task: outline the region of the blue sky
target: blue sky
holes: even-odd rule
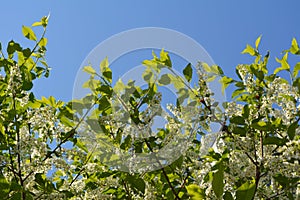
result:
[[[172,29],[183,33],[194,39],[205,48],[216,63],[221,66],[226,74],[232,75],[236,65],[240,63],[248,63],[252,60],[247,56],[240,53],[247,43],[254,44],[255,39],[262,33],[261,54],[270,49],[272,60],[276,56],[281,58],[281,50],[288,49],[293,36],[300,41],[299,11],[300,5],[299,1],[220,1],[198,1],[194,0],[186,1],[165,0],[161,1],[156,0],[148,1],[133,0],[129,1],[98,1],[94,0],[86,1],[66,1],[18,1],[14,0],[1,2],[0,39],[2,46],[6,46],[7,42],[12,39],[25,45],[30,43],[23,39],[21,25],[30,25],[45,15],[51,14],[47,35],[48,45],[47,60],[52,69],[50,78],[40,80],[36,83],[34,91],[40,96],[48,96],[52,95],[65,101],[71,100],[74,80],[78,69],[85,58],[92,49],[101,42],[113,35],[133,28],[150,27],[160,27]],[[276,67],[277,63],[272,61],[270,64]]]

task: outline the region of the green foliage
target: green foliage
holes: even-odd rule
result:
[[[300,144],[299,125],[300,118],[299,105],[300,94],[299,61],[293,68],[288,61],[288,56],[300,56],[298,43],[294,37],[290,48],[281,59],[275,59],[281,65],[270,74],[268,66],[269,52],[263,57],[259,52],[261,36],[256,39],[254,48],[248,44],[242,53],[255,57],[253,63],[237,65],[236,69],[238,80],[226,76],[220,66],[201,63],[194,69],[190,63],[183,68],[181,77],[172,67],[171,59],[167,51],[162,50],[158,57],[154,52],[152,59],[144,61],[145,70],[142,77],[148,84],[144,87],[137,86],[134,81],[122,82],[122,80],[112,81],[112,74],[107,57],[101,62],[98,71],[91,66],[85,66],[82,70],[91,76],[82,86],[91,92],[81,99],[74,99],[68,103],[58,100],[51,96],[37,99],[31,91],[35,79],[49,76],[50,69],[45,59],[47,40],[45,36],[49,15],[32,24],[33,27],[42,28],[44,33],[38,38],[33,28],[26,26],[22,27],[23,35],[33,43],[33,47],[25,48],[13,40],[8,42],[5,54],[0,43],[0,69],[3,75],[0,80],[0,199],[7,199],[197,199],[223,199],[227,200],[240,199],[295,199],[299,197],[300,178],[299,163]],[[172,84],[177,92],[177,103],[168,108],[172,115],[166,116],[167,124],[150,134],[146,131],[152,125],[154,116],[161,116],[163,112],[159,87]],[[219,106],[208,87],[208,83],[217,79],[221,85],[223,94],[230,84],[234,89],[231,100],[223,104],[223,111]],[[169,164],[158,152],[167,148],[174,143],[178,145],[171,156],[180,155]],[[151,160],[156,168],[149,170],[149,163],[138,162],[135,158],[141,155]],[[222,127],[218,133],[206,135],[210,130],[211,123],[218,123]],[[289,74],[291,78],[287,80],[279,75],[281,71]],[[198,85],[192,86],[193,74],[197,74]],[[178,151],[181,143],[186,148],[184,152]],[[132,158],[132,163],[125,163]],[[129,133],[133,128],[134,134]]]

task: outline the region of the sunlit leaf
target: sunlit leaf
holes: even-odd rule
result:
[[[35,34],[31,28],[26,26],[22,26],[22,31],[24,36],[27,38],[31,40],[37,41],[37,38]]]
[[[248,181],[246,182],[239,187],[236,192],[236,199],[251,200],[252,200],[253,197],[255,192],[255,182],[253,181]]]
[[[84,66],[83,71],[88,73],[92,75],[96,75],[97,73],[93,67],[91,66]]]

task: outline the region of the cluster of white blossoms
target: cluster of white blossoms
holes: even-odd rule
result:
[[[22,83],[22,77],[19,66],[17,64],[10,66],[10,71],[8,83],[7,91],[11,91],[11,93],[8,93],[12,95],[12,93],[18,91]]]
[[[208,150],[205,146],[211,146],[215,153],[219,153],[228,152],[228,162],[224,162],[226,169],[224,173],[224,191],[230,191],[234,196],[236,189],[236,184],[238,181],[243,182],[248,181],[256,177],[259,169],[260,175],[258,189],[257,188],[255,199],[257,199],[280,196],[280,199],[289,199],[285,196],[282,196],[284,190],[274,178],[279,174],[285,177],[292,178],[298,178],[300,174],[299,160],[300,162],[300,133],[299,128],[296,130],[294,138],[289,141],[283,139],[290,137],[287,132],[287,128],[274,130],[258,130],[251,128],[253,121],[258,118],[264,123],[271,119],[288,128],[297,118],[297,113],[299,110],[300,96],[296,88],[292,86],[282,78],[277,77],[266,85],[262,90],[258,90],[258,82],[247,65],[238,65],[237,70],[244,86],[244,90],[242,94],[248,98],[252,95],[253,101],[249,100],[248,104],[249,112],[249,116],[244,123],[248,128],[245,133],[235,134],[230,133],[231,129],[225,131],[220,133],[213,146],[211,144],[208,135],[206,140],[201,140],[201,149],[200,153],[207,156]],[[217,198],[214,193],[211,182],[206,180],[209,172],[212,172],[216,162],[210,160],[206,161],[206,157],[204,157],[204,161],[199,163],[200,169],[195,172],[200,188],[204,190],[207,199],[213,199]],[[244,107],[246,103],[234,100],[226,104],[225,112],[227,119],[237,116],[242,116]],[[278,146],[274,144],[264,144],[261,138],[269,135],[287,142]],[[295,197],[300,195],[300,186],[299,182],[295,185],[291,185],[292,190],[290,191]],[[230,137],[222,137],[228,133]],[[296,192],[294,188],[298,188]]]

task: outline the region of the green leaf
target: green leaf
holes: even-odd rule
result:
[[[167,51],[166,53],[163,48],[160,53],[160,61],[166,66],[171,68],[172,66],[171,60]]]
[[[71,121],[71,120],[64,116],[63,115],[60,119],[61,123],[67,126],[68,127],[74,127],[75,125],[75,123]]]
[[[293,54],[300,54],[299,45],[298,47],[297,41],[294,37],[292,40],[292,43],[289,51]]]
[[[88,73],[92,75],[96,75],[97,73],[93,67],[91,66],[84,66],[83,71]]]
[[[297,121],[291,124],[290,125],[288,128],[287,132],[290,139],[293,140],[296,132],[296,130],[298,127],[298,122]]]
[[[7,52],[10,58],[12,58],[14,53],[17,51],[21,51],[22,49],[20,45],[21,44],[16,43],[12,40],[8,43],[7,48]]]
[[[218,171],[213,174],[212,187],[214,192],[219,199],[222,195],[224,190],[224,168],[222,164],[220,164],[219,167]]]
[[[32,27],[38,26],[42,26],[42,22],[34,22],[32,25]]]
[[[237,189],[236,194],[236,199],[239,200],[252,200],[253,196],[254,198],[255,190],[255,183],[252,179],[252,181],[248,181],[243,184]]]
[[[263,140],[263,144],[266,145],[275,145],[282,146],[286,144],[287,140],[288,139],[276,137],[267,137]]]
[[[0,175],[0,198],[3,199],[7,199],[7,195],[9,194],[10,190],[10,185],[3,175],[2,174],[1,172]]]
[[[224,195],[223,194],[223,199],[226,200],[234,200],[234,199],[231,193],[227,191],[226,191]]]
[[[229,84],[235,81],[233,79],[226,76],[222,77],[219,81],[222,85],[222,92],[223,96],[224,94],[225,89],[229,86]]]
[[[242,137],[246,136],[247,130],[245,127],[235,126],[234,126],[232,130],[233,133],[241,136]]]
[[[198,185],[194,184],[191,184],[186,187],[188,194],[191,198],[191,200],[201,200],[205,199],[205,193]]]
[[[211,70],[210,66],[206,63],[200,62],[202,63],[200,63],[202,68],[207,72],[211,72]]]
[[[47,38],[42,38],[39,43],[40,48],[41,47],[45,47],[46,46],[48,41]]]
[[[105,59],[102,60],[100,64],[100,70],[102,73],[106,71],[109,65],[108,59],[106,56]]]
[[[219,75],[224,75],[224,73],[221,67],[219,66],[217,66],[219,73]]]
[[[250,113],[249,105],[247,104],[245,105],[244,105],[242,114],[244,118],[248,118]]]
[[[300,69],[300,62],[298,62],[295,66],[293,70],[293,77],[296,78]]]
[[[167,85],[171,83],[171,80],[168,74],[163,74],[158,81],[161,85]]]
[[[259,122],[256,122],[252,124],[251,123],[251,127],[252,127],[259,130],[264,131],[268,130],[269,128],[268,124],[266,122],[262,121],[257,121]]]
[[[184,68],[183,73],[184,75],[186,80],[189,82],[191,81],[192,77],[193,69],[192,71],[191,63],[190,63]]]
[[[135,176],[129,176],[131,175],[127,176],[125,180],[134,188],[139,191],[143,193],[145,193],[145,189],[146,185],[143,179]]]
[[[22,31],[24,36],[29,39],[32,40],[37,41],[36,35],[35,34],[31,28],[26,26],[22,26]]]
[[[111,83],[112,83],[112,72],[110,68],[109,69],[109,64],[107,56],[105,59],[101,61],[100,66],[100,70],[102,74],[106,79],[108,81]]]
[[[261,35],[256,39],[255,43],[255,47],[257,50],[260,43],[261,39]]]
[[[84,152],[88,153],[88,150],[86,146],[81,140],[77,139],[76,144],[76,146],[83,150]]]
[[[243,117],[239,116],[232,116],[234,117],[230,118],[230,122],[236,124],[241,125],[245,125],[245,119]]]
[[[281,60],[277,58],[276,59],[277,62],[281,64],[281,66],[275,69],[273,73],[274,74],[276,74],[280,71],[285,70],[289,71],[290,69],[290,67],[287,61],[288,55],[288,53],[285,53],[285,54]]]
[[[242,52],[242,54],[246,54],[247,53],[251,55],[252,56],[258,55],[257,54],[257,53],[255,49],[251,46],[247,44],[246,47]]]

